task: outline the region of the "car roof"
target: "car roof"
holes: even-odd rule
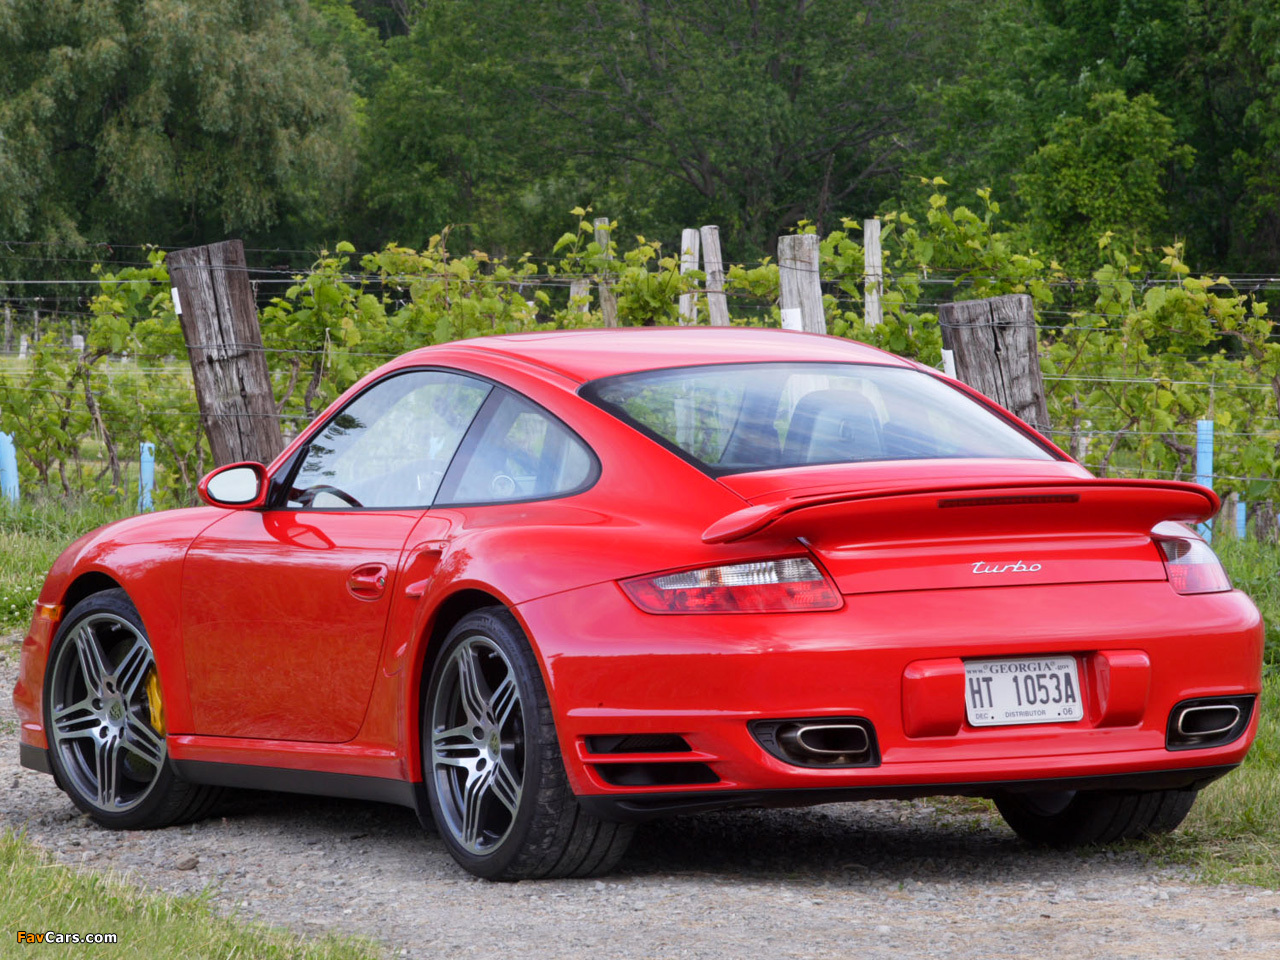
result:
[[[463,348],[501,355],[516,361],[536,365],[578,382],[624,373],[681,366],[721,363],[767,362],[826,362],[865,363],[909,367],[913,364],[885,351],[843,338],[785,330],[755,328],[659,327],[639,328],[590,329],[482,337],[446,344],[445,348]],[[415,362],[429,361],[437,348],[428,347],[409,355]]]

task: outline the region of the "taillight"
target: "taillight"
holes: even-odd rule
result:
[[[659,614],[728,613],[756,613],[831,610],[841,607],[842,601],[837,588],[809,558],[789,558],[701,568],[622,581],[620,585],[635,604],[644,611]]]
[[[1169,582],[1178,594],[1196,594],[1222,592],[1232,589],[1230,581],[1219,560],[1207,543],[1197,538],[1172,538],[1158,537],[1154,540],[1161,551]]]

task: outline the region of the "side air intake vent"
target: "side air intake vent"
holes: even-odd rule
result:
[[[652,762],[648,763],[614,763],[593,765],[598,774],[609,784],[615,786],[640,787],[702,785],[718,783],[720,779],[708,765],[700,762]]]
[[[589,736],[585,738],[587,749],[593,754],[658,754],[691,752],[690,744],[682,737],[674,734],[636,734],[634,735],[603,735]]]

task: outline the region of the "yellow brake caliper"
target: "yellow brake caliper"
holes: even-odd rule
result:
[[[148,670],[145,680],[145,688],[149,710],[151,727],[162,736],[166,736],[166,731],[163,701],[157,673],[154,668]]]

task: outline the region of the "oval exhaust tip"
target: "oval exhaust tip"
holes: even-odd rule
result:
[[[1234,704],[1214,704],[1187,707],[1180,711],[1176,721],[1176,730],[1179,735],[1188,738],[1207,738],[1221,735],[1230,731],[1237,723],[1241,714],[1239,707]]]

